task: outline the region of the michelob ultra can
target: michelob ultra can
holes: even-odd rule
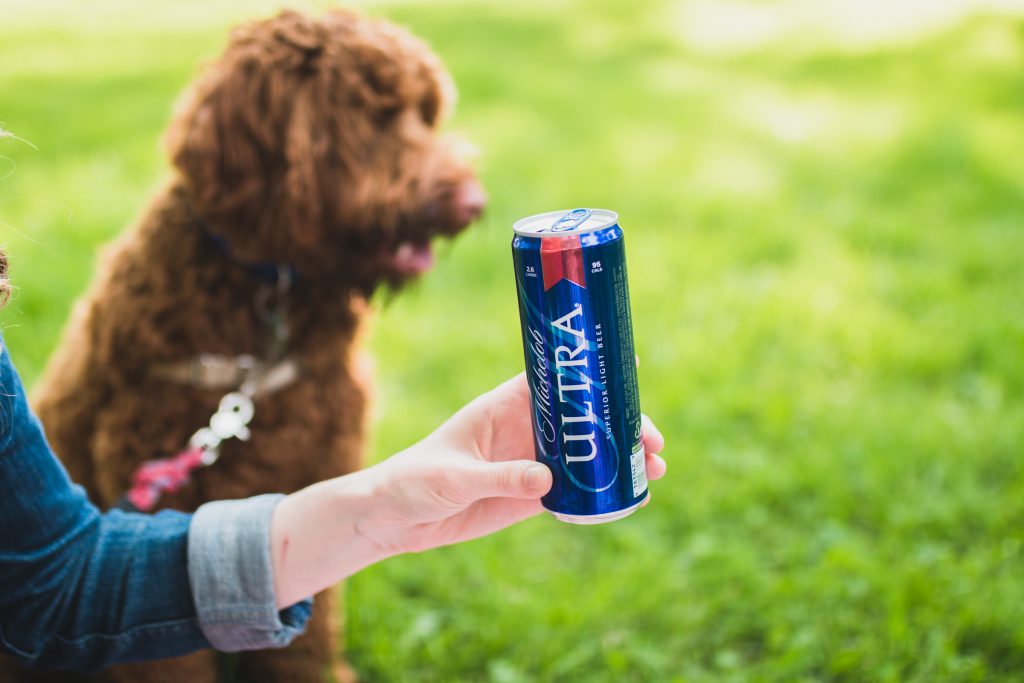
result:
[[[603,523],[626,517],[648,498],[636,365],[622,228],[615,212],[597,209],[573,209],[530,216],[515,223],[512,244],[537,460],[547,465],[553,473],[553,489],[541,500],[546,509],[563,521],[579,524]]]

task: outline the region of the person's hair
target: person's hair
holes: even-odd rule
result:
[[[9,281],[6,276],[7,274],[7,259],[5,253],[0,249],[0,307],[6,304],[11,292],[11,287]]]
[[[0,307],[3,307],[9,299],[11,291],[11,286],[7,277],[7,259],[5,253],[0,248]],[[9,137],[14,137],[0,125],[0,138]]]

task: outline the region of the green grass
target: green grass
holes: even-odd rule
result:
[[[472,544],[391,560],[356,576],[347,586],[347,650],[368,681],[916,681],[1024,681],[1024,360],[1024,19],[994,12],[910,25],[895,37],[833,37],[844,23],[803,19],[760,41],[745,37],[739,20],[704,35],[694,13],[715,3],[536,2],[387,3],[370,9],[408,25],[432,43],[454,73],[462,94],[453,127],[477,141],[492,202],[485,222],[447,250],[437,271],[382,309],[374,338],[380,389],[373,457],[382,457],[418,439],[468,399],[520,369],[522,361],[509,252],[509,223],[528,213],[573,205],[604,205],[620,211],[627,235],[643,404],[666,433],[670,476],[654,485],[652,505],[627,521],[600,528],[574,528],[544,517]],[[227,24],[250,13],[251,3],[78,3],[50,0],[21,7],[0,29],[0,121],[38,147],[0,142],[0,243],[9,251],[19,292],[2,317],[6,340],[27,379],[36,378],[73,301],[91,277],[95,250],[124,227],[166,170],[156,144],[174,98],[201,60],[215,55]]]

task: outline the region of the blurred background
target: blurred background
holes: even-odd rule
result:
[[[444,57],[461,91],[452,127],[477,142],[491,203],[484,221],[443,252],[440,264],[421,284],[382,304],[374,336],[379,388],[372,459],[387,456],[422,436],[470,398],[520,370],[523,364],[510,256],[510,223],[527,214],[580,204],[616,209],[626,230],[643,404],[668,437],[669,477],[653,485],[653,504],[628,520],[600,528],[573,528],[543,516],[487,540],[386,562],[353,578],[345,589],[346,650],[368,681],[1021,681],[1024,668],[1024,2],[939,0],[648,1],[523,0],[512,2],[353,3],[411,28]],[[90,280],[97,249],[126,226],[168,169],[157,144],[177,93],[220,48],[231,23],[275,11],[272,2],[4,0],[0,7],[0,121],[27,142],[0,140],[0,243],[10,256],[17,293],[0,318],[8,346],[29,384],[38,376],[75,299]]]

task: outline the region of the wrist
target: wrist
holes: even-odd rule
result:
[[[370,549],[382,559],[410,551],[409,538],[412,525],[403,513],[401,501],[409,485],[400,468],[396,471],[390,459],[374,465],[359,472],[360,504],[353,514],[353,531],[361,544]]]
[[[395,547],[386,542],[386,536],[381,531],[391,517],[392,483],[383,471],[381,464],[377,464],[347,476],[327,482],[332,488],[331,495],[336,514],[344,514],[351,523],[352,540],[362,552],[371,555],[378,561],[403,552],[401,548]]]
[[[316,484],[286,497],[276,507],[271,525],[271,554],[275,578],[275,594],[278,607],[283,608],[329,587],[360,570],[393,554],[360,531],[364,519],[372,518],[378,504],[377,477],[365,470]]]

